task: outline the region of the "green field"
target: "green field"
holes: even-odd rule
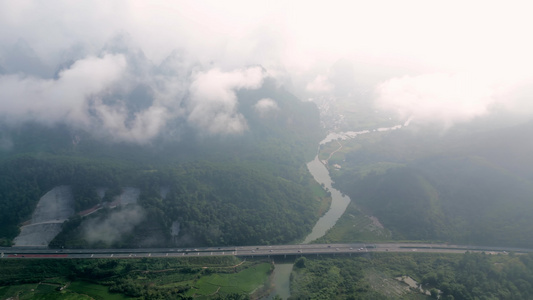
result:
[[[493,255],[482,253],[450,254],[430,253],[384,253],[368,253],[362,256],[313,256],[296,258],[290,277],[291,299],[431,299],[435,299],[440,294],[440,299],[532,299],[533,289],[530,284],[533,279],[533,254],[516,255],[512,253]],[[270,293],[272,263],[265,260],[239,260],[235,258],[197,258],[193,259],[71,260],[0,260],[2,266],[11,265],[11,274],[2,274],[6,280],[0,288],[0,299],[81,300],[92,299],[100,300],[141,299],[258,299]],[[51,277],[31,283],[21,283],[19,276],[36,270],[47,264],[64,266],[60,271],[65,277]],[[416,283],[415,288],[410,287],[405,280]],[[288,258],[284,263],[293,263]]]
[[[110,293],[108,287],[98,284],[91,283],[83,281],[75,281],[70,284],[66,290],[71,293],[74,293],[81,297],[85,297],[89,297],[93,299],[101,299],[118,300],[129,299],[129,298],[121,294]],[[84,299],[86,298],[79,298]]]
[[[245,298],[252,294],[267,293],[272,265],[270,261],[257,259],[241,260],[235,257],[190,257],[192,258],[144,259],[92,259],[88,260],[78,259],[67,260],[53,259],[0,260],[0,299],[74,299],[108,299],[113,300],[132,299],[188,299],[192,297],[199,299],[209,299],[237,295]]]
[[[218,294],[224,295],[234,293],[240,294],[243,293],[249,294],[261,287],[262,287],[267,280],[271,271],[272,265],[269,263],[262,263],[249,268],[240,272],[231,274],[213,274],[206,276],[204,276],[197,281],[192,289],[190,289],[187,295],[192,296],[206,296]]]
[[[309,257],[296,260],[291,279],[291,299],[427,299],[442,299],[446,300],[459,299],[532,299],[533,291],[531,284],[533,277],[533,254],[517,255],[511,254],[507,255],[491,255],[483,253],[450,254],[428,253],[373,253],[365,256],[349,257]],[[407,285],[406,279],[415,286]]]
[[[53,300],[57,299],[66,300],[106,299],[113,300],[131,299],[120,294],[113,294],[108,292],[108,287],[102,285],[90,283],[82,281],[74,281],[66,288],[61,291],[57,291],[61,286],[57,285],[41,283],[17,285],[0,287],[0,299],[7,299],[11,298],[26,299]]]
[[[90,292],[83,291],[79,292],[76,292],[70,289],[59,291],[57,289],[60,285],[43,284],[35,283],[37,284],[28,284],[0,287],[0,299],[7,299],[11,298],[18,299],[28,299],[51,300],[77,300],[100,299],[127,299],[124,297],[117,298],[107,297],[108,296],[115,296],[105,292],[108,294],[101,293],[97,295],[96,294],[89,296]]]

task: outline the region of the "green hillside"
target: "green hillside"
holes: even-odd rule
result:
[[[248,130],[241,135],[209,136],[177,122],[148,144],[141,145],[114,141],[92,135],[85,131],[60,124],[45,126],[34,124],[2,127],[5,138],[11,142],[11,146],[0,149],[0,238],[6,246],[17,235],[20,224],[29,219],[40,197],[57,185],[71,185],[74,194],[75,208],[77,212],[90,208],[101,202],[96,193],[97,188],[107,188],[105,201],[109,201],[128,185],[142,189],[138,204],[142,209],[144,218],[131,233],[110,244],[87,243],[81,234],[84,221],[77,217],[65,224],[65,229],[52,244],[56,246],[82,247],[87,246],[114,246],[223,245],[284,243],[301,238],[310,231],[317,218],[320,203],[311,190],[312,178],[305,167],[322,135],[317,107],[310,103],[304,103],[268,80],[260,90],[239,92],[240,111],[248,122]],[[279,108],[258,118],[253,106],[262,98],[274,98]],[[104,209],[86,218],[100,220],[114,214]],[[170,227],[173,222],[180,222],[179,237],[170,238]],[[169,188],[166,198],[159,192],[161,188]],[[180,131],[177,137],[166,133]],[[149,237],[155,237],[150,243],[145,240]]]
[[[358,142],[360,146],[344,154],[343,169],[333,172],[335,185],[353,200],[351,204],[378,218],[385,227],[391,231],[393,239],[434,240],[458,243],[532,247],[533,220],[529,217],[533,214],[533,183],[531,175],[533,164],[530,157],[533,147],[528,137],[533,133],[532,123],[514,127],[481,132],[457,129],[444,134],[436,132],[416,132],[406,129],[381,134],[378,138],[368,138]]]

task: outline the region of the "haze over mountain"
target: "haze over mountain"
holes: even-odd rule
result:
[[[399,133],[345,157],[349,168],[366,159],[374,163],[396,163],[422,172],[407,178],[445,177],[435,165],[454,166],[464,158],[483,157],[469,160],[470,166],[508,178],[531,180],[528,168],[521,162],[525,155],[514,147],[527,138],[497,134],[502,141],[508,138],[515,160],[494,153],[496,143],[482,137],[499,128],[520,126],[531,119],[533,45],[526,39],[533,24],[525,2],[493,3],[449,1],[440,4],[417,0],[395,1],[309,3],[305,1],[254,3],[243,1],[89,1],[44,3],[30,0],[0,2],[0,134],[2,227],[0,231],[4,244],[10,244],[21,222],[28,221],[39,198],[56,186],[67,185],[73,188],[76,213],[113,200],[126,186],[140,187],[141,216],[150,216],[134,226],[145,228],[144,237],[156,231],[162,239],[151,244],[137,236],[96,246],[169,245],[158,241],[168,239],[179,222],[182,234],[172,242],[204,245],[289,242],[302,238],[318,217],[321,195],[311,193],[315,184],[303,164],[311,158],[325,130],[319,126],[318,102],[325,111],[336,105],[335,117],[346,121],[346,114],[354,112],[359,126],[406,125],[409,134]],[[78,238],[88,221],[73,218],[54,245],[88,246]],[[349,193],[367,193],[363,188],[353,192],[354,178],[343,178],[340,182]],[[464,150],[456,157],[437,157],[442,152]],[[403,178],[406,173],[388,170],[387,176]],[[387,180],[375,174],[372,183],[378,186]],[[98,188],[107,188],[107,198],[95,195]],[[425,135],[438,137],[429,142],[420,144]],[[480,138],[479,148],[465,142]],[[417,180],[423,191],[431,185]],[[157,191],[168,188],[168,199]],[[527,191],[528,181],[517,190]],[[511,172],[510,178],[497,168]],[[328,125],[328,131],[340,128]],[[281,222],[281,229],[272,225]]]
[[[533,284],[533,80],[532,5],[528,1],[390,0],[361,1],[125,0],[0,0],[0,294],[5,298],[115,299],[129,297],[144,299],[279,299],[404,299],[533,299]]]
[[[420,129],[413,131],[408,128],[384,133],[375,133],[373,137],[343,143],[343,153],[329,160],[336,186],[353,199],[351,214],[358,210],[376,217],[392,234],[392,239],[437,240],[461,244],[532,246],[529,236],[533,226],[530,216],[533,211],[533,166],[529,154],[533,150],[530,140],[525,137],[533,133],[531,123],[496,129],[474,129],[469,126],[454,127],[445,133],[436,130]],[[334,169],[333,164],[342,164],[342,169]]]
[[[146,144],[166,129],[169,121],[178,119],[210,135],[240,134],[246,130],[246,121],[238,111],[234,89],[257,89],[266,77],[272,77],[302,99],[331,93],[339,97],[353,96],[354,101],[375,102],[377,108],[392,111],[404,120],[410,118],[418,122],[438,122],[447,127],[499,109],[530,115],[533,108],[528,100],[531,93],[532,45],[526,39],[531,23],[526,2],[493,3],[449,1],[445,3],[429,3],[417,0],[403,2],[385,1],[347,3],[340,1],[322,3],[271,1],[261,4],[242,1],[158,1],[149,4],[129,1],[95,1],[42,3],[38,1],[3,1],[0,8],[0,111],[4,122],[10,124],[32,120],[44,124],[64,123],[123,141]]]

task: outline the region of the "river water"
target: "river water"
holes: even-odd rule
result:
[[[274,288],[273,292],[266,298],[263,300],[272,300],[277,295],[283,299],[287,299],[290,295],[290,275],[292,271],[293,267],[293,263],[276,263],[275,266],[272,281]]]
[[[344,195],[332,187],[332,181],[328,170],[325,166],[319,159],[317,154],[314,159],[307,164],[308,169],[316,181],[321,184],[330,191],[332,199],[331,206],[327,213],[318,220],[311,232],[302,243],[306,244],[324,235],[326,231],[333,227],[337,221],[344,212],[350,202],[350,198]],[[268,300],[273,299],[276,294],[283,299],[287,299],[290,295],[290,275],[294,264],[281,263],[283,264],[276,264],[273,276],[274,290],[266,299]],[[353,137],[358,134],[367,133],[367,131],[349,135],[343,134],[330,134],[319,144],[324,144],[337,139],[345,139],[348,137]]]
[[[315,159],[307,164],[308,169],[318,183],[322,184],[326,189],[330,191],[332,200],[330,208],[317,222],[309,235],[304,239],[303,244],[309,243],[321,237],[331,228],[335,225],[337,221],[342,215],[350,202],[350,198],[332,187],[332,181],[328,170],[323,163],[319,159],[317,155]]]
[[[317,222],[309,235],[304,239],[303,244],[307,244],[323,236],[328,230],[332,228],[343,214],[351,201],[349,197],[344,195],[339,191],[332,187],[332,180],[326,167],[323,162],[320,161],[317,154],[313,160],[307,164],[308,169],[316,181],[330,191],[332,200],[330,208],[327,213],[320,218]],[[398,125],[391,127],[378,128],[371,131],[367,130],[361,131],[352,131],[337,133],[330,133],[320,142],[319,146],[339,139],[343,140],[355,138],[356,136],[373,132],[379,132],[396,130],[408,125],[407,121],[404,125]]]
[[[332,187],[332,181],[329,175],[329,171],[319,159],[317,154],[314,160],[308,163],[307,166],[310,172],[318,183],[322,184],[330,191],[332,199],[331,206],[327,213],[318,220],[311,232],[302,243],[306,244],[324,235],[326,231],[333,227],[337,221],[344,212],[350,202],[350,198],[341,194],[340,192]],[[265,299],[268,300],[273,299],[276,294],[283,299],[287,299],[290,295],[290,275],[294,264],[281,263],[283,264],[276,264],[273,275],[274,291]],[[324,141],[328,139],[327,137]]]
[[[303,244],[307,244],[325,235],[326,232],[333,227],[345,211],[351,200],[348,196],[344,195],[339,191],[332,187],[332,180],[326,167],[319,159],[317,154],[314,159],[307,164],[307,168],[317,182],[330,191],[332,200],[330,208],[317,222],[309,235],[304,239]],[[290,275],[293,265],[291,264],[276,264],[273,276],[274,286],[274,290],[267,299],[272,299],[277,294],[283,299],[287,299],[290,295]],[[321,141],[319,145],[325,144],[338,139],[344,140],[354,138],[359,135],[363,134],[367,134],[373,131],[366,130],[355,132],[330,133],[325,139]],[[402,128],[402,124],[392,127],[373,129],[378,132],[394,130]]]

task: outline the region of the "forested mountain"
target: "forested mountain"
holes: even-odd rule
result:
[[[531,234],[533,230],[533,222],[530,217],[533,213],[533,163],[531,156],[533,145],[528,137],[533,133],[533,122],[522,125],[482,131],[466,127],[452,129],[446,132],[405,129],[382,134],[378,137],[360,142],[362,146],[346,154],[343,169],[333,172],[336,186],[351,197],[355,204],[378,218],[393,234],[395,239],[435,240],[459,243],[532,247]]]
[[[88,225],[114,216],[116,212],[127,208],[104,209],[84,218],[77,216],[66,222],[63,231],[52,243],[56,247],[113,246],[226,245],[280,243],[302,238],[316,220],[319,202],[314,198],[309,187],[312,179],[305,168],[305,162],[311,157],[322,134],[319,124],[318,110],[314,104],[300,101],[268,78],[258,90],[238,90],[239,105],[238,110],[246,120],[248,128],[242,134],[226,135],[208,135],[177,120],[168,124],[166,130],[146,145],[107,139],[89,132],[63,124],[46,126],[36,123],[26,123],[19,126],[3,124],[0,169],[0,237],[6,246],[17,235],[20,224],[29,219],[40,197],[55,186],[68,185],[72,187],[76,212],[94,207],[103,201],[111,201],[126,186],[138,187],[141,191],[138,203],[142,211],[138,222],[133,224],[133,230],[114,241],[95,239],[88,241],[85,235]],[[103,200],[96,193],[96,188],[106,188],[106,194]],[[179,226],[179,235],[171,236],[172,223]],[[262,102],[267,109],[257,108],[261,99],[271,99]],[[161,194],[161,188],[167,189],[169,193]]]

